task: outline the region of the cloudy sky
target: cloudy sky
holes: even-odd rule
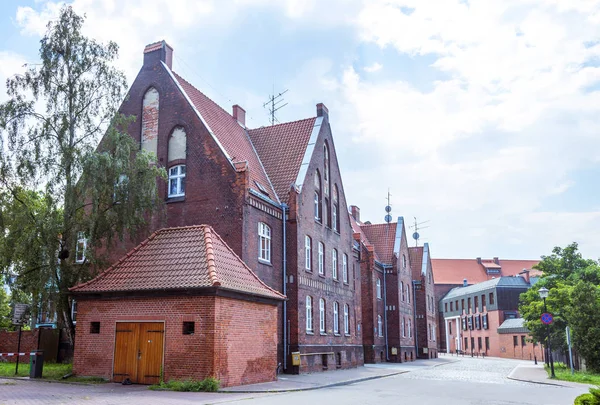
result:
[[[236,102],[248,111],[247,123],[251,128],[268,124],[267,112],[262,105],[271,93],[288,89],[286,106],[278,116],[282,122],[316,115],[315,104],[323,101],[328,107],[348,203],[360,206],[362,219],[382,223],[388,188],[392,196],[393,215],[410,220],[429,221],[421,233],[435,257],[463,257],[536,258],[551,251],[552,247],[577,241],[586,257],[600,257],[600,4],[600,0],[501,0],[491,1],[451,0],[346,0],[75,0],[72,4],[78,12],[87,14],[86,34],[102,41],[114,40],[122,47],[119,63],[131,83],[141,66],[143,45],[163,39],[174,47],[174,69],[228,110]],[[0,2],[0,81],[22,70],[23,63],[36,63],[40,39],[48,20],[56,16],[61,3],[39,0]],[[0,101],[7,99],[2,87]]]

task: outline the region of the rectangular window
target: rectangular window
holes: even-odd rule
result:
[[[485,347],[486,351],[490,349],[490,344],[489,337],[485,337]]]
[[[87,239],[84,232],[78,232],[77,235],[76,253],[75,258],[75,262],[78,263],[84,263],[86,258],[87,240]]]
[[[324,299],[320,299],[319,304],[319,313],[320,329],[320,333],[323,334],[326,332],[325,315],[325,301]]]
[[[334,332],[334,334],[339,334],[339,304],[338,302],[334,302],[333,311]]]
[[[73,323],[76,323],[77,313],[77,303],[74,299],[72,302],[71,309],[71,316]]]
[[[461,319],[462,327],[463,331],[466,331],[467,329],[467,322],[466,317],[462,317]]]
[[[494,293],[492,292],[490,293],[489,294],[489,305],[494,305]]]
[[[479,330],[480,328],[481,330],[481,322],[480,315],[476,315],[478,316],[475,316],[475,328]]]
[[[381,280],[378,278],[376,282],[376,295],[377,299],[381,299],[382,298],[381,289]]]
[[[90,333],[93,334],[99,334],[100,332],[100,322],[91,322],[90,325]]]
[[[383,329],[382,324],[383,324],[381,315],[378,315],[378,319],[377,317],[378,323],[378,335],[379,337],[383,337]],[[404,319],[402,322],[402,333],[404,337]]]
[[[486,314],[482,316],[482,323],[483,329],[487,330],[488,328],[488,315]]]
[[[448,312],[448,303],[444,303],[444,312]]]
[[[467,300],[468,306],[468,313],[471,313],[472,308],[471,305],[471,300],[470,296]]]
[[[343,281],[344,283],[348,283],[348,258],[346,254],[343,254]]]
[[[259,260],[261,260],[270,263],[271,261],[271,229],[266,223],[258,222],[259,247]]]
[[[324,275],[324,244],[321,242],[319,242],[318,247],[318,271],[319,275]]]
[[[169,190],[168,197],[178,197],[185,196],[185,189],[186,165],[178,165],[170,168],[169,173]]]
[[[436,342],[436,325],[433,325],[433,341]]]
[[[526,336],[522,335],[521,336],[521,346],[524,346],[522,347],[526,346]]]
[[[448,323],[448,331],[451,336],[452,333],[452,323]]]
[[[469,330],[473,330],[473,318],[474,317],[470,316],[468,318],[467,316],[468,328]]]
[[[313,330],[312,306],[312,297],[307,295],[306,300],[306,332],[312,332]]]
[[[312,256],[311,251],[312,241],[310,237],[309,236],[305,236],[305,268],[307,271],[311,271],[312,266]]]
[[[478,296],[475,296],[474,299],[474,313],[477,313],[479,309],[479,301]]]
[[[482,337],[478,337],[478,350],[480,350],[481,351],[483,346],[482,345]]]
[[[461,313],[463,313],[465,309],[465,301],[463,298],[461,301]]]
[[[346,335],[349,335],[349,306],[350,305],[346,304],[344,306],[344,331]]]
[[[184,321],[183,323],[182,334],[185,335],[193,335],[195,332],[195,322],[191,321]]]
[[[464,337],[464,349],[468,349],[468,338],[466,337]]]
[[[471,337],[471,350],[474,350],[475,348],[475,338],[473,337]]]
[[[513,336],[513,344],[514,346],[518,346],[518,336]]]
[[[337,249],[333,249],[332,252],[332,276],[334,280],[337,280],[338,278],[338,258]]]
[[[486,304],[486,298],[485,294],[483,294],[481,295],[482,311],[485,310]]]

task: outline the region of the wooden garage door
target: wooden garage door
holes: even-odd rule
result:
[[[149,384],[159,383],[163,359],[164,335],[164,323],[147,322],[141,323],[127,323],[121,322],[116,325],[113,380],[119,383],[128,377],[132,383]]]

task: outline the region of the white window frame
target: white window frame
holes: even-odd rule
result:
[[[312,308],[312,297],[307,295],[306,300],[306,332],[313,332],[313,327]]]
[[[333,318],[334,326],[333,324],[334,334],[339,334],[339,304],[338,302],[334,302],[333,307]]]
[[[76,324],[77,311],[77,302],[76,300],[72,300],[71,305],[71,315],[72,323],[75,324]]]
[[[320,319],[319,317],[320,325],[320,333],[323,334],[326,332],[326,316],[325,305],[325,301],[322,297],[319,301],[319,313]]]
[[[324,250],[325,250],[323,242],[319,242],[318,247],[318,271],[319,275],[323,275],[325,274],[324,269]]]
[[[76,244],[75,261],[76,263],[81,264],[85,262],[86,258],[87,243],[87,239],[85,235],[85,233],[81,231],[77,233],[77,240]]]
[[[334,202],[332,205],[332,227],[335,231],[339,232],[338,226],[337,223],[337,203]]]
[[[337,280],[338,278],[338,254],[337,249],[333,249],[332,252],[332,276],[334,280]]]
[[[305,238],[305,268],[308,272],[312,270],[312,254],[311,249],[312,251],[312,240],[310,236],[306,235]]]
[[[266,262],[271,263],[271,238],[272,240],[271,231],[271,227],[265,223],[259,221],[258,225],[259,247],[259,251],[258,260]]]
[[[378,335],[379,337],[383,337],[383,327],[382,316],[380,315],[379,314],[377,318],[378,328]]]
[[[318,191],[315,191],[314,202],[315,220],[319,221],[320,222],[321,221],[321,217],[320,213],[321,209],[320,208],[320,196]]]
[[[410,286],[407,282],[406,287],[406,291],[407,303],[411,304],[410,303]]]
[[[432,338],[433,342],[436,342],[436,326],[434,323],[432,326]]]
[[[168,185],[168,198],[176,197],[180,197],[185,196],[185,180],[187,171],[186,169],[186,165],[177,165],[169,168]],[[176,192],[174,193],[171,192],[172,188],[172,181],[176,181]],[[176,173],[174,174],[171,172],[176,168]]]
[[[343,276],[343,281],[344,283],[348,283],[348,259],[347,254],[344,253],[343,256],[343,270],[342,268]]]
[[[381,287],[381,279],[378,278],[376,282],[376,295],[377,299],[381,299],[382,298]]]
[[[348,304],[344,304],[344,333],[347,335],[349,335],[349,306]]]
[[[403,281],[401,281],[400,286],[401,297],[401,301],[404,302],[405,300],[405,294],[404,285]]]
[[[408,320],[408,337],[411,338],[412,338],[412,323],[410,317]]]

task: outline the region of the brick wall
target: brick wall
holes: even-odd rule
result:
[[[543,361],[542,346],[529,341],[530,336],[525,333],[510,333],[508,334],[499,334],[498,339],[498,349],[491,355],[504,358],[509,358],[527,360],[534,360],[534,356],[536,356],[538,361]],[[517,345],[514,345],[514,338],[517,337]],[[522,344],[522,338],[525,337],[525,345]]]
[[[17,353],[18,341],[18,331],[0,331],[0,353]],[[29,353],[36,350],[38,347],[38,339],[39,329],[27,331],[22,331],[21,339],[20,352],[25,353]],[[7,360],[9,362],[16,362],[16,356],[12,356],[10,357],[2,357],[3,360]],[[29,362],[29,355],[20,357],[20,362]]]
[[[116,321],[153,321],[165,323],[164,380],[192,378],[200,380],[212,375],[222,380],[222,386],[228,386],[247,381],[258,382],[273,380],[276,354],[274,340],[276,331],[275,318],[276,306],[212,297],[162,297],[158,298],[126,298],[99,300],[79,299],[73,370],[76,375],[97,376],[112,379]],[[245,342],[246,347],[263,360],[249,368],[241,366],[241,362],[254,360],[245,352],[233,351],[231,356],[216,348],[223,347],[224,341],[231,337],[233,342]],[[195,333],[191,335],[182,335],[182,321],[195,321]],[[260,334],[247,322],[242,322],[243,318],[254,322],[261,318]],[[90,334],[90,322],[100,322],[100,334]],[[215,330],[216,319],[223,324]],[[230,326],[226,334],[223,325]],[[247,370],[240,376],[240,368]]]

